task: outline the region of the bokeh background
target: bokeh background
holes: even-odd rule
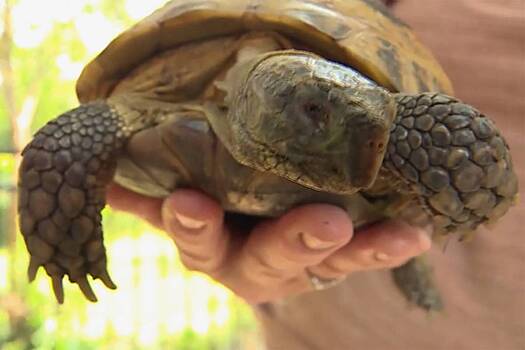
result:
[[[0,0],[0,350],[31,349],[244,349],[260,349],[260,342],[251,310],[224,288],[202,275],[185,271],[179,262],[176,249],[168,237],[132,216],[105,209],[104,220],[110,272],[120,289],[110,292],[98,282],[93,283],[99,302],[95,304],[87,302],[76,288],[65,283],[66,303],[60,307],[55,302],[47,276],[41,270],[35,282],[28,285],[26,271],[28,257],[16,224],[16,172],[20,151],[33,133],[48,120],[77,105],[73,85],[83,66],[91,59],[116,35],[167,1],[158,0]]]

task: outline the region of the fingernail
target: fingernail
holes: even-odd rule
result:
[[[205,222],[192,218],[183,215],[179,213],[174,213],[175,219],[185,228],[196,230],[198,229],[202,229],[206,224]]]
[[[301,233],[300,236],[305,246],[306,246],[311,249],[316,250],[321,250],[333,247],[337,244],[337,242],[329,241],[323,241],[316,237],[306,233]]]

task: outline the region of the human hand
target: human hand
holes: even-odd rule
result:
[[[203,272],[224,285],[251,304],[272,301],[314,289],[309,276],[316,276],[322,280],[339,280],[354,272],[395,267],[429,249],[431,245],[429,235],[422,230],[398,221],[390,221],[376,224],[354,232],[352,223],[345,211],[337,207],[323,204],[305,205],[291,210],[279,218],[262,220],[249,232],[235,232],[224,219],[224,212],[218,203],[198,191],[182,189],[176,191],[164,200],[146,197],[127,190],[117,185],[113,185],[108,189],[107,200],[113,208],[135,214],[167,232],[177,245],[182,262],[188,269]]]

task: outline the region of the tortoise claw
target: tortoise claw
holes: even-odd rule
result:
[[[61,276],[53,276],[52,279],[52,285],[53,289],[56,299],[59,304],[63,304],[64,302],[64,293],[62,281],[63,281],[63,277]]]
[[[92,302],[96,302],[98,301],[96,296],[93,291],[86,277],[80,277],[76,282],[79,286],[80,289],[84,295],[88,300]]]
[[[112,280],[106,268],[101,274],[96,276],[96,278],[100,279],[104,284],[107,288],[114,290],[117,288],[117,287],[113,281]]]
[[[444,308],[440,292],[437,288],[434,281],[432,268],[425,260],[424,255],[411,259],[403,265],[393,269],[392,274],[395,283],[399,289],[404,295],[408,301],[418,306],[427,312],[440,311]]]
[[[30,259],[30,260],[27,273],[29,282],[33,282],[35,279],[38,271],[41,265],[35,258],[36,257],[31,256]]]

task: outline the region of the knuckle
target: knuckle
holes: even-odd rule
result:
[[[322,265],[326,272],[330,274],[330,277],[343,277],[347,275],[355,269],[351,265],[351,264],[344,260],[336,257],[332,257],[332,258],[325,260]]]
[[[252,265],[249,271],[246,271],[247,276],[250,276],[255,279],[262,280],[281,280],[287,276],[286,271],[282,269],[280,269],[273,265],[271,263],[268,258],[257,252],[252,252],[249,256],[253,263],[246,266]]]
[[[180,261],[187,270],[208,273],[212,272],[219,268],[219,261],[209,256],[203,255],[188,251],[188,250],[179,248]]]

